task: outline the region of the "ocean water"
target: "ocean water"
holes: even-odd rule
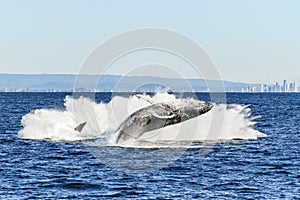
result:
[[[300,199],[300,194],[300,94],[253,94],[231,93],[227,94],[227,104],[217,104],[212,111],[196,119],[197,127],[190,129],[193,121],[179,126],[169,127],[158,133],[150,134],[141,141],[127,144],[115,144],[110,140],[120,122],[130,113],[146,105],[146,101],[123,94],[119,96],[109,93],[98,93],[94,102],[86,98],[73,99],[68,93],[0,93],[0,199],[105,199],[109,198],[164,199],[204,199],[208,198],[225,199],[240,198],[279,199]],[[158,101],[163,99],[174,100],[176,95],[161,94],[150,98]],[[72,128],[84,121],[89,121],[81,134],[76,133]],[[201,100],[209,100],[209,95],[200,93],[196,97]],[[221,129],[215,129],[220,121],[214,115],[223,116]]]

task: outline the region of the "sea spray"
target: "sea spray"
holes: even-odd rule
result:
[[[51,140],[54,141],[73,141],[88,140],[100,138],[112,138],[118,128],[118,125],[132,113],[151,104],[144,99],[135,96],[125,97],[117,96],[113,97],[109,103],[97,103],[88,98],[82,97],[75,99],[70,96],[66,96],[64,106],[65,110],[47,109],[39,109],[25,115],[22,119],[23,129],[19,131],[19,137],[26,139]],[[154,142],[163,141],[200,141],[211,140],[215,141],[220,140],[243,139],[254,139],[266,135],[254,129],[255,121],[255,117],[251,117],[251,109],[247,106],[236,104],[216,104],[210,112],[185,122],[163,128],[154,132],[145,133],[140,139],[144,141]],[[173,95],[165,93],[158,93],[152,97],[148,96],[144,98],[150,99],[154,102],[169,101],[181,101]],[[74,130],[77,125],[84,122],[88,122],[81,133]],[[114,145],[112,140],[106,139],[107,143],[101,145]],[[218,115],[223,117],[219,120],[212,120]],[[220,127],[218,130],[212,127]],[[134,145],[134,141],[129,143]]]

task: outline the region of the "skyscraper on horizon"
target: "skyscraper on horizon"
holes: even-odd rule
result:
[[[287,92],[287,83],[285,79],[283,82],[282,88],[282,92]]]
[[[276,82],[275,85],[275,92],[281,92],[281,88],[278,82]]]

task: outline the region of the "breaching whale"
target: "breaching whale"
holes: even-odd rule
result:
[[[180,123],[185,121],[199,116],[209,111],[213,107],[213,103],[191,100],[183,100],[179,101],[167,102],[157,103],[153,104],[147,107],[141,109],[133,113],[122,122],[119,127],[116,134],[116,143],[117,143],[131,139],[137,139],[147,132],[162,128],[168,126]]]
[[[155,103],[147,99],[144,99],[152,104],[136,111],[126,118],[119,126],[116,132],[116,137],[115,142],[118,143],[131,139],[137,139],[147,132],[166,127],[167,126],[174,125],[199,116],[211,110],[213,106],[213,104],[209,102],[198,101],[194,100],[185,100],[166,102]],[[86,124],[86,121],[75,128],[76,131],[81,132]]]

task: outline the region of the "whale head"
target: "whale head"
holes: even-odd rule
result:
[[[181,121],[185,121],[189,119],[194,118],[206,113],[212,109],[213,107],[213,103],[200,101],[182,101],[177,104],[176,105],[178,111],[179,111],[178,115],[179,114],[181,118]]]

